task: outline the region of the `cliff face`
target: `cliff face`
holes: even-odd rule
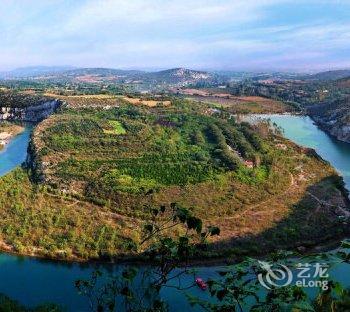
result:
[[[6,93],[7,98],[0,98],[0,120],[18,121],[38,123],[47,118],[57,110],[62,105],[62,101],[55,99],[46,99],[44,98],[40,99],[24,97],[24,101],[17,101],[18,99],[9,98],[8,93]],[[44,170],[40,161],[40,157],[35,148],[32,137],[29,144],[27,158],[25,163],[27,167],[31,168],[33,172],[33,176],[37,181],[41,181],[44,179],[43,174]],[[29,98],[32,101],[28,101]]]
[[[41,121],[46,118],[52,114],[60,107],[61,103],[59,100],[50,100],[37,105],[33,105],[25,107],[11,107],[5,106],[1,107],[1,102],[0,105],[0,120],[12,120],[30,122],[37,122]]]
[[[338,139],[345,142],[350,143],[350,98],[340,100],[330,103],[320,104],[308,108],[308,113],[320,128],[327,132]]]

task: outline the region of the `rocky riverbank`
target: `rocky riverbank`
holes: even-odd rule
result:
[[[24,127],[19,125],[13,124],[7,122],[3,122],[1,123],[0,124],[0,151],[8,144],[13,137],[23,132],[24,131]]]
[[[320,128],[336,138],[341,141],[345,142],[350,143],[350,98],[334,101],[330,103],[324,103],[307,108],[307,111],[310,116]]]
[[[350,143],[350,123],[342,123],[341,121],[331,120],[326,119],[315,116],[311,116],[312,118],[319,127],[337,139],[344,142]]]

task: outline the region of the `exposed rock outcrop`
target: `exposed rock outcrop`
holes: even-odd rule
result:
[[[8,107],[6,106],[2,107],[0,102],[0,120],[12,120],[30,122],[37,122],[41,121],[49,116],[55,112],[61,105],[61,101],[55,99],[48,101],[44,102],[37,105],[33,105],[26,107]]]
[[[7,91],[2,91],[0,94],[0,121],[14,121],[38,123],[52,115],[57,109],[63,105],[63,100],[36,95],[29,95],[24,93]],[[42,164],[40,158],[33,142],[33,136],[29,143],[27,158],[25,164],[27,167],[32,169],[32,178],[38,181],[43,181],[43,173]]]
[[[325,103],[313,106],[308,108],[308,112],[311,117],[321,129],[327,132],[339,140],[350,143],[350,98],[345,98],[345,99],[334,101],[330,103]]]

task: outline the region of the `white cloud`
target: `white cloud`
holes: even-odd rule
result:
[[[176,1],[164,0],[147,1],[143,0],[124,1],[112,0],[104,0],[100,1],[89,1],[75,12],[68,26],[74,29],[80,29],[86,27],[90,28],[95,26],[112,22],[119,24],[126,23],[128,24],[133,23],[140,24],[160,22],[167,22],[170,24],[175,21],[178,22],[199,22],[205,24],[214,20],[218,20],[222,21],[222,19],[231,18],[233,22],[240,22],[254,19],[258,9],[268,4],[274,3],[277,1],[228,1],[196,0],[188,1],[180,0]]]
[[[350,49],[350,24],[333,19],[311,16],[309,20],[293,21],[278,19],[277,11],[287,3],[289,11],[292,6],[319,4],[316,0],[305,1],[293,0],[186,0],[103,0],[73,1],[66,0],[34,1],[4,0],[0,14],[0,29],[2,33],[0,51],[0,67],[41,64],[68,64],[81,66],[144,67],[169,67],[173,66],[234,68],[238,66],[285,66],[289,64],[293,67],[302,64],[317,60],[325,62],[342,50]],[[325,6],[332,1],[321,1]],[[340,58],[338,63],[345,62]]]

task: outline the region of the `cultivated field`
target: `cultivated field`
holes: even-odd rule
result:
[[[68,96],[58,95],[50,93],[47,93],[44,95],[59,99],[67,103],[69,107],[76,108],[92,107],[101,108],[107,108],[119,106],[120,102],[120,100],[118,97],[109,95],[76,95]]]
[[[218,94],[214,95],[197,95],[189,96],[188,99],[209,104],[219,108],[224,108],[230,112],[234,114],[261,113],[282,113],[293,110],[292,108],[280,101],[275,100],[256,96],[235,96],[224,94]]]
[[[51,93],[47,93],[44,95],[52,97],[57,98],[67,103],[69,107],[76,108],[92,107],[99,108],[109,108],[116,107],[123,103],[129,103],[135,105],[142,105],[150,107],[154,107],[158,105],[168,106],[171,105],[171,102],[167,100],[166,101],[153,99],[148,99],[136,97],[120,96],[106,95],[102,94],[98,95],[76,95],[68,96],[58,95]]]
[[[124,96],[121,98],[125,101],[134,105],[144,105],[150,107],[154,107],[158,105],[167,106],[171,105],[171,101],[153,100],[139,98],[129,97]]]

